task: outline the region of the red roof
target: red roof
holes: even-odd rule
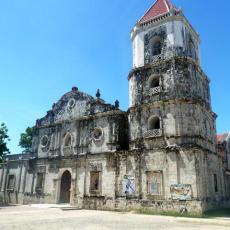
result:
[[[170,0],[156,0],[156,1],[151,7],[140,20],[139,22],[142,23],[146,22],[153,19],[154,18],[161,15],[169,12],[174,7]]]
[[[227,140],[227,138],[229,134],[227,133],[223,134],[217,134],[216,138],[217,136],[217,141],[221,143],[222,143]]]

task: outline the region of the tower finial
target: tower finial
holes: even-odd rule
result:
[[[100,99],[101,96],[100,89],[98,89],[96,95],[97,99]]]
[[[115,109],[119,109],[119,101],[117,99],[115,102]]]

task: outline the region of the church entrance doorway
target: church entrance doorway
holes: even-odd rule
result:
[[[62,176],[61,180],[60,195],[60,203],[70,203],[70,197],[71,181],[71,175],[69,171],[65,171]]]

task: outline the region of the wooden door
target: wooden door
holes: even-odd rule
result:
[[[60,197],[60,203],[70,203],[70,197],[71,181],[71,175],[69,171],[65,171],[62,176],[61,180]]]

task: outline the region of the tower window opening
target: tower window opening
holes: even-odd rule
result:
[[[159,77],[154,77],[156,78],[151,79],[150,83],[149,87],[150,85],[150,88],[155,88],[160,86],[160,81]]]
[[[148,122],[148,129],[151,130],[159,130],[160,128],[160,121],[159,117],[151,117]]]
[[[162,48],[161,40],[159,36],[155,36],[152,40],[152,55],[155,56],[161,54]]]

